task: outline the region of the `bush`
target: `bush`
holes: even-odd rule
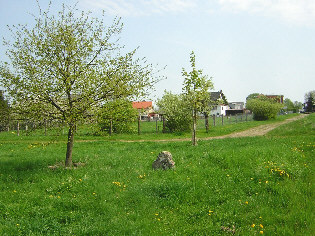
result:
[[[137,110],[132,107],[132,103],[130,101],[122,99],[118,99],[113,101],[106,103],[102,108],[98,116],[98,130],[102,132],[109,132],[110,128],[110,123],[112,120],[112,131],[116,133],[125,133],[136,132],[132,127],[132,122],[137,121],[138,114]]]
[[[269,99],[265,97],[259,97],[261,98],[252,99],[248,101],[246,107],[253,112],[254,116],[253,115],[254,120],[266,120],[276,118],[276,116],[280,111],[283,105],[278,103],[272,99]]]
[[[183,95],[179,95],[173,94],[170,92],[165,91],[165,93],[162,98],[163,99],[158,100],[157,104],[160,110],[160,113],[162,113],[166,119],[166,123],[165,126],[167,132],[174,132],[189,131],[191,128],[191,124],[192,120],[191,111],[187,102],[183,97]]]

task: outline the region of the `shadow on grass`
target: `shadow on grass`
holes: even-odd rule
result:
[[[37,179],[37,180],[41,179],[34,176],[38,176],[43,175],[50,171],[48,168],[48,165],[47,160],[38,161],[37,159],[36,161],[30,160],[25,161],[13,160],[9,160],[1,161],[0,159],[0,178],[3,182],[14,183],[32,182],[32,179]]]

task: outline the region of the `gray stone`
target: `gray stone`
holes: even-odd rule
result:
[[[156,170],[157,169],[163,169],[163,170],[175,168],[175,163],[172,158],[172,154],[170,152],[166,151],[162,151],[157,157],[157,159],[153,162],[152,167],[152,168]]]

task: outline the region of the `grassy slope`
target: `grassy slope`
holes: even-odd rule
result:
[[[243,235],[256,235],[261,231],[268,235],[312,235],[315,208],[312,204],[314,193],[312,173],[314,173],[314,149],[315,143],[314,132],[315,114],[305,119],[283,126],[265,137],[217,140],[199,142],[198,147],[192,147],[189,142],[169,143],[157,143],[151,142],[139,143],[97,142],[75,143],[74,156],[76,160],[86,163],[86,166],[73,170],[58,169],[53,171],[46,167],[64,159],[65,145],[61,143],[26,142],[33,137],[22,137],[22,141],[16,140],[0,142],[0,235],[32,234],[37,235],[69,234],[82,235],[181,235],[207,235],[228,234],[235,226],[236,234]],[[164,149],[172,152],[176,165],[176,171],[153,171],[150,166],[158,153]]]

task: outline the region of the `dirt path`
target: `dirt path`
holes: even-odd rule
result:
[[[308,115],[302,114],[301,115],[288,119],[284,121],[271,124],[262,125],[257,127],[251,128],[247,130],[233,133],[225,135],[212,137],[202,138],[197,139],[199,140],[205,140],[220,139],[229,138],[250,137],[261,136],[265,135],[272,130],[280,126],[303,118]],[[121,142],[172,142],[185,141],[189,141],[192,139],[188,138],[183,138],[185,139],[180,139],[150,140],[134,140],[130,141],[126,140],[118,140]]]

